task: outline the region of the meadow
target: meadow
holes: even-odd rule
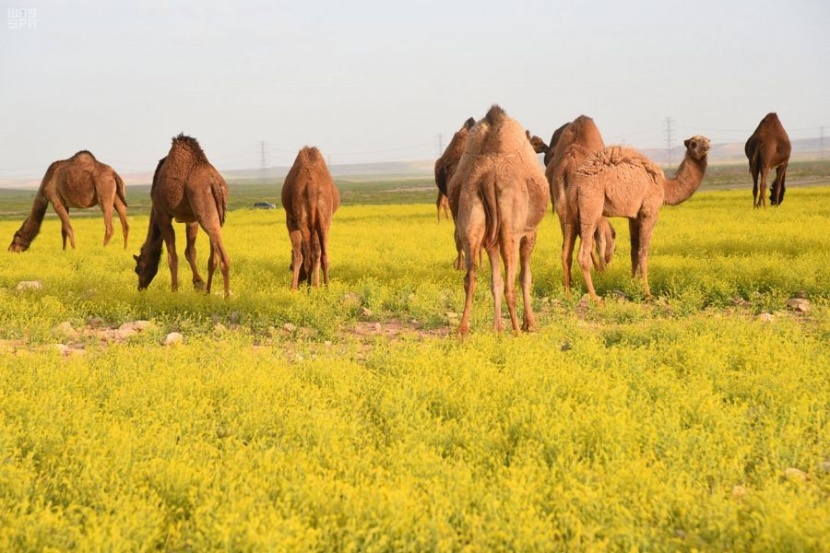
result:
[[[0,551],[829,551],[830,545],[830,186],[790,187],[780,209],[753,210],[750,190],[702,190],[681,206],[664,208],[653,237],[649,273],[654,299],[643,298],[640,283],[630,279],[626,221],[615,220],[619,245],[612,265],[593,279],[603,302],[595,305],[581,298],[582,277],[576,269],[574,297],[562,293],[559,225],[551,213],[543,221],[533,259],[533,301],[541,329],[530,335],[494,334],[487,270],[480,271],[470,338],[454,335],[463,304],[463,274],[453,270],[452,223],[436,220],[433,191],[416,191],[369,204],[356,195],[335,214],[331,237],[332,281],[328,288],[290,293],[289,246],[282,210],[249,210],[252,200],[232,188],[239,202],[229,214],[223,235],[231,258],[231,298],[192,291],[179,224],[180,291],[173,295],[165,263],[148,291],[138,292],[133,257],[144,240],[148,220],[140,195],[129,189],[131,240],[125,252],[119,230],[105,249],[100,213],[72,217],[78,249],[61,251],[59,223],[50,216],[28,252],[0,256]],[[0,238],[4,249],[24,217],[0,218]],[[204,277],[208,244],[202,233],[197,247]],[[119,333],[119,326],[145,320],[139,330]],[[182,333],[182,343],[162,344],[169,332]],[[810,302],[800,311],[787,306],[796,296]],[[39,289],[17,289],[22,281],[40,281]]]

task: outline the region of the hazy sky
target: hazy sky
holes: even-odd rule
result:
[[[821,125],[830,140],[830,3],[826,0],[570,1],[434,1],[396,2],[389,0],[227,2],[204,1],[72,2],[45,0],[1,0],[6,20],[0,29],[0,178],[41,177],[49,163],[85,148],[123,173],[151,170],[168,151],[171,137],[181,131],[196,137],[218,170],[260,166],[260,141],[265,141],[267,165],[289,165],[302,145],[317,145],[334,164],[437,157],[440,133],[445,143],[467,117],[480,118],[494,102],[534,133],[548,139],[555,128],[582,113],[593,116],[607,142],[654,148],[666,145],[665,119],[672,117],[674,143],[694,134],[708,135],[715,143],[744,141],[767,112],[776,111],[793,139],[818,136]]]

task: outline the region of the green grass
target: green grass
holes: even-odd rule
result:
[[[830,538],[830,316],[830,187],[793,187],[780,209],[752,210],[749,190],[702,191],[681,206],[664,208],[653,239],[649,270],[655,299],[648,302],[628,273],[627,224],[615,220],[620,244],[613,264],[594,280],[603,304],[583,304],[578,293],[566,300],[561,285],[559,226],[551,213],[543,221],[533,263],[537,334],[494,335],[486,271],[481,272],[469,339],[453,335],[463,303],[462,274],[453,270],[452,224],[436,223],[433,203],[390,205],[344,205],[332,225],[332,281],[328,289],[290,293],[289,244],[282,210],[236,209],[229,214],[224,235],[231,258],[231,299],[182,288],[173,295],[165,263],[148,291],[138,293],[133,258],[146,232],[147,215],[131,203],[132,238],[125,252],[118,236],[104,249],[101,215],[73,218],[78,249],[61,252],[59,224],[51,217],[26,254],[1,253],[0,296],[0,550],[161,550],[566,551],[583,550],[826,551]],[[125,340],[113,339],[107,330],[141,318],[152,326]],[[810,299],[810,313],[794,313],[785,303],[796,294]],[[21,220],[0,219],[0,236],[9,241]],[[184,343],[166,348],[161,341],[172,330],[184,334]],[[41,280],[42,290],[16,291],[22,280]],[[202,268],[208,248],[203,234],[198,245]],[[58,326],[66,321],[80,333],[72,337]],[[180,281],[190,282],[182,259]]]

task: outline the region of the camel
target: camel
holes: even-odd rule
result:
[[[574,246],[579,229],[579,215],[576,203],[576,190],[572,183],[574,172],[594,154],[605,147],[602,137],[593,120],[589,117],[581,115],[572,122],[564,125],[555,131],[551,141],[551,152],[545,173],[548,182],[554,210],[558,218],[563,238],[561,258],[563,270],[563,282],[567,297],[571,295],[571,270]],[[597,252],[592,255],[594,267],[600,271],[604,270],[607,263],[611,262],[615,248],[615,230],[606,217],[602,217],[594,237]]]
[[[78,152],[68,159],[55,161],[48,167],[35,198],[31,212],[20,228],[15,234],[8,250],[12,252],[25,252],[39,232],[47,207],[50,202],[62,223],[61,233],[64,251],[68,238],[72,249],[75,249],[74,233],[69,218],[69,208],[87,208],[99,205],[104,215],[105,229],[103,246],[108,244],[114,232],[112,222],[112,212],[115,208],[121,222],[125,250],[127,246],[129,227],[126,216],[127,205],[125,187],[123,181],[113,168],[97,160],[89,151],[84,150]]]
[[[785,178],[791,151],[791,144],[787,134],[776,113],[770,112],[763,118],[756,129],[745,144],[745,153],[749,161],[749,170],[753,180],[753,188],[754,208],[766,207],[767,175],[772,168],[776,168],[776,175],[770,193],[770,202],[773,207],[782,204],[785,191]]]
[[[440,220],[440,210],[445,200],[448,205],[453,219],[455,222],[458,206],[458,188],[450,189],[450,184],[464,151],[470,131],[475,124],[474,118],[470,117],[455,134],[442,155],[435,163],[435,178],[439,193],[437,203],[439,211],[439,222]],[[536,154],[547,152],[548,146],[539,136],[531,135],[529,131],[525,131],[525,135],[528,142]],[[457,256],[452,266],[457,270],[464,269],[463,250],[458,239],[456,238]]]
[[[707,167],[707,156],[710,146],[709,138],[701,136],[694,136],[684,141],[687,151],[673,179],[666,179],[661,169],[635,149],[621,146],[608,147],[598,152],[576,170],[573,184],[576,188],[579,216],[581,244],[578,259],[591,299],[598,300],[590,274],[593,238],[602,217],[624,217],[629,219],[631,250],[632,276],[642,275],[645,295],[651,297],[648,281],[648,259],[651,237],[662,205],[678,205],[691,197],[701,184]]]
[[[471,129],[462,158],[449,186],[457,188],[456,236],[464,251],[466,271],[464,281],[466,296],[459,332],[463,335],[469,334],[472,303],[476,282],[476,272],[481,248],[487,252],[491,268],[491,290],[494,301],[494,330],[499,333],[502,329],[501,304],[503,287],[514,334],[519,332],[515,284],[517,255],[520,263],[524,309],[522,330],[535,331],[536,322],[532,311],[530,293],[531,281],[530,258],[536,241],[537,227],[544,217],[550,198],[548,187],[535,152],[518,122],[512,119],[497,105],[493,105],[484,117]],[[505,279],[501,275],[500,258],[504,261]]]
[[[324,285],[328,285],[329,258],[328,253],[328,236],[333,214],[339,206],[339,193],[321,153],[317,148],[306,146],[300,150],[283,184],[281,195],[282,204],[286,212],[286,223],[292,247],[292,256],[291,269],[293,273],[291,289],[298,290],[300,281],[307,280],[307,286],[318,287],[321,266]]]
[[[136,262],[136,272],[139,278],[138,289],[142,290],[147,288],[157,273],[161,254],[162,242],[166,245],[168,262],[171,273],[171,287],[173,292],[178,291],[178,258],[175,245],[175,235],[173,221],[186,223],[187,246],[185,254],[193,272],[193,282],[200,289],[202,281],[196,268],[195,257],[195,238],[200,226],[209,236],[211,250],[208,265],[208,279],[205,288],[206,293],[210,293],[214,272],[218,263],[222,273],[224,284],[224,297],[230,297],[229,272],[230,261],[222,242],[221,229],[224,223],[228,204],[228,188],[224,179],[207,159],[197,140],[182,133],[172,139],[172,144],[167,156],[159,161],[153,179],[151,190],[151,210],[147,237],[138,256],[133,256]]]
[[[475,122],[474,118],[470,117],[464,123],[460,129],[454,133],[453,137],[442,154],[436,161],[434,165],[434,172],[436,185],[438,189],[438,196],[436,202],[439,223],[442,209],[444,209],[445,215],[448,219],[449,202],[448,197],[447,186],[458,165],[465,146],[467,137]]]

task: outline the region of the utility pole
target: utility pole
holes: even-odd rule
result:
[[[266,146],[265,141],[260,141],[260,176],[261,184],[266,184],[267,169]]]
[[[439,132],[438,137],[438,156],[440,157],[443,153],[444,150],[443,145],[443,134]]]
[[[666,132],[666,140],[665,138],[666,152],[667,163],[671,168],[672,164],[672,155],[671,151],[672,147],[672,126],[674,122],[673,117],[666,117],[664,121],[664,125]]]

